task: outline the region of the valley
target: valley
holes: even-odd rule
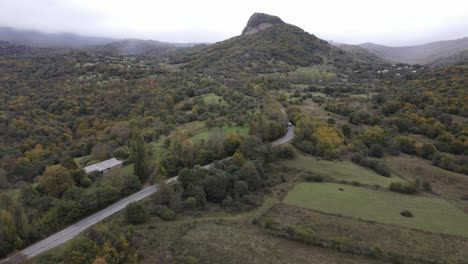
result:
[[[6,263],[296,263],[466,263],[468,254],[468,67],[461,61],[452,62],[454,53],[434,57],[434,61],[406,61],[382,56],[361,46],[335,46],[275,16],[255,12],[239,36],[211,44],[173,44],[159,41],[94,39],[85,47],[36,47],[28,43],[0,42],[0,255]],[[122,161],[122,166],[103,173],[83,171],[85,167],[112,158]],[[34,251],[34,244],[44,239],[50,245]]]

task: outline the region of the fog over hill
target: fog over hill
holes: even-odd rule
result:
[[[462,54],[463,52],[468,50],[468,37],[459,39],[434,42],[422,45],[401,47],[391,47],[370,43],[366,43],[358,45],[359,46],[387,61],[395,62],[399,62],[411,64],[430,64],[443,59],[454,56],[452,60],[457,58],[456,54]]]

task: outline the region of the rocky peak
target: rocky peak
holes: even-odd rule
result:
[[[259,31],[277,24],[285,24],[279,17],[266,14],[262,13],[254,13],[250,18],[246,26],[242,32],[242,35],[251,35],[256,33]]]

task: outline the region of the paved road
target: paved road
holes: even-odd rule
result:
[[[153,185],[145,188],[138,192],[117,202],[102,210],[76,223],[53,235],[48,237],[29,247],[22,250],[21,253],[28,258],[36,256],[46,251],[64,243],[70,240],[86,229],[109,216],[125,208],[129,203],[141,200],[156,192],[158,189],[158,185]],[[294,136],[294,126],[289,126],[287,134],[281,138],[271,143],[274,146],[283,144],[291,140]],[[176,181],[178,177],[173,177],[165,182],[170,183]],[[1,263],[9,263],[11,259],[8,258],[0,262]],[[202,167],[209,168],[211,164]]]
[[[277,146],[285,143],[293,139],[295,130],[295,127],[293,125],[289,125],[287,131],[287,132],[282,138],[278,139],[270,144],[272,144],[272,146]]]

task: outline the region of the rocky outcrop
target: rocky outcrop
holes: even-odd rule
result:
[[[250,18],[246,26],[242,32],[242,35],[251,35],[256,33],[261,30],[268,28],[274,25],[281,24],[285,24],[279,17],[266,14],[262,13],[254,13]]]

